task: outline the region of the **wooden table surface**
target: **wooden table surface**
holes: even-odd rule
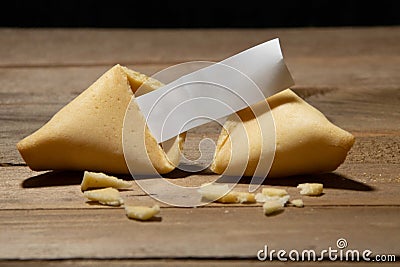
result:
[[[337,239],[346,238],[349,249],[369,249],[375,254],[394,254],[400,257],[400,104],[400,27],[377,27],[373,28],[331,28],[232,30],[161,30],[43,29],[0,29],[0,264],[15,266],[51,265],[74,266],[115,266],[136,264],[140,266],[214,266],[244,266],[250,264],[265,266],[267,262],[257,262],[256,253],[266,245],[271,249],[299,250],[336,248]],[[188,209],[163,206],[161,214],[163,220],[143,223],[127,219],[122,208],[112,208],[87,204],[80,191],[81,172],[34,172],[27,167],[14,146],[17,142],[40,127],[56,112],[85,89],[110,67],[118,63],[150,75],[170,65],[191,60],[220,60],[242,50],[275,37],[280,38],[287,64],[297,83],[293,88],[298,94],[320,110],[333,122],[356,136],[356,142],[343,165],[333,173],[266,180],[265,184],[287,189],[293,197],[299,196],[296,184],[306,181],[322,182],[326,188],[324,196],[318,198],[304,197],[305,208],[286,208],[283,213],[272,217],[263,216],[261,205],[227,205],[215,204],[200,208]],[[168,177],[175,182],[190,185],[212,180],[218,177],[206,171],[195,176],[176,171]],[[152,199],[136,188],[122,193],[128,203],[153,203]],[[185,152],[197,154],[194,140],[200,136],[217,136],[218,130],[208,132],[194,131]],[[267,264],[284,265],[276,260]]]

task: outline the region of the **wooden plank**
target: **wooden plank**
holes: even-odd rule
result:
[[[400,69],[399,65],[400,61],[400,56],[376,58],[370,57],[355,57],[335,58],[327,60],[326,58],[313,58],[293,57],[286,60],[296,83],[295,88],[324,89],[330,90],[340,88],[353,89],[377,89],[381,90],[390,89],[397,89],[400,79],[398,74]],[[107,64],[102,66],[64,67],[41,67],[33,68],[27,67],[9,68],[0,68],[0,77],[2,81],[0,88],[2,98],[6,97],[5,93],[22,93],[31,92],[36,94],[39,93],[51,92],[58,96],[66,94],[72,94],[76,95],[85,89],[110,67],[115,64]],[[160,64],[128,64],[127,66],[135,70],[151,75],[174,64],[172,63],[162,63]]]
[[[296,84],[295,88],[313,88],[328,91],[334,89],[348,89],[352,90],[359,89],[381,90],[390,89],[394,90],[399,88],[399,75],[396,74],[400,72],[399,62],[400,64],[400,56],[393,55],[392,57],[384,56],[359,56],[337,57],[332,58],[326,57],[317,58],[311,57],[285,57],[285,60],[290,70]]]
[[[312,57],[335,58],[344,56],[361,57],[359,56],[373,57],[377,55],[390,57],[400,55],[398,43],[400,36],[399,27],[377,27],[373,28],[322,28],[290,29],[245,29],[173,30],[103,29],[0,29],[0,57],[2,66],[36,66],[107,65],[117,63],[140,63],[181,62],[189,60],[219,60],[256,44],[276,37],[280,38],[288,58],[295,56],[308,58]]]
[[[400,130],[400,111],[399,107],[400,89],[382,89],[377,90],[373,89],[355,90],[335,90],[322,95],[315,94],[307,99],[310,103],[326,115],[331,121],[340,126],[351,131],[363,133],[368,133],[372,132],[396,134],[398,137]],[[397,143],[396,147],[398,152],[399,147]]]
[[[223,266],[232,267],[255,266],[287,266],[288,262],[273,261],[265,262],[256,260],[230,259],[208,260],[210,259],[158,259],[160,260],[153,259],[149,260],[145,259],[134,260],[136,259],[126,260],[113,259],[115,260],[22,260],[0,261],[0,266],[16,267],[23,266],[41,266],[45,267],[62,266],[74,267],[83,266],[87,267],[90,266],[102,267],[127,266],[139,266],[147,267],[151,266],[170,267],[184,267],[188,266],[199,267],[206,267]],[[309,261],[311,262],[295,262],[296,266],[328,266],[332,267],[341,266],[365,266],[376,266],[376,262],[343,262],[319,261],[315,262]],[[396,262],[380,262],[378,266],[395,266]]]
[[[314,249],[317,255],[324,249],[335,248],[337,239],[345,238],[348,244],[347,249],[370,250],[377,254],[391,254],[400,255],[400,251],[397,245],[400,232],[399,218],[400,207],[322,207],[288,208],[281,214],[270,217],[263,215],[261,208],[246,208],[229,207],[225,208],[208,208],[186,209],[178,208],[162,209],[161,221],[139,222],[127,219],[122,209],[60,210],[0,210],[0,243],[8,245],[0,247],[0,259],[89,259],[178,258],[233,258],[256,259],[256,253],[266,245],[271,249],[297,250]]]
[[[28,67],[16,68],[0,68],[0,76],[2,83],[0,87],[0,91],[2,95],[2,102],[4,103],[3,97],[6,97],[6,93],[14,94],[21,93],[30,93],[34,96],[40,94],[52,93],[54,97],[54,101],[58,100],[63,101],[59,96],[70,95],[74,96],[80,93],[94,82],[99,77],[111,67],[115,64],[108,64],[104,66],[67,67],[49,67],[45,68],[41,67],[33,68]],[[131,68],[149,75],[161,70],[169,66],[169,64],[136,64],[134,65],[127,65]],[[33,98],[29,102],[29,99],[23,99],[30,103],[38,99]],[[21,102],[21,99],[15,98],[14,101]]]
[[[372,205],[395,205],[400,206],[400,199],[398,195],[398,186],[400,182],[398,172],[399,164],[344,164],[337,172],[328,174],[303,176],[275,179],[266,179],[263,185],[286,189],[293,199],[302,198],[306,206],[337,206],[342,205],[349,206]],[[82,177],[82,172],[34,172],[25,167],[0,167],[0,209],[96,209],[113,208],[100,205],[88,204],[80,190],[80,184]],[[170,182],[184,186],[192,187],[216,180],[218,176],[207,173],[193,174],[186,174],[176,171],[167,176],[174,178],[167,178]],[[137,204],[152,205],[156,201],[146,195],[136,184],[131,190],[125,190],[120,193],[127,204]],[[305,182],[320,182],[324,184],[324,195],[318,198],[301,196],[296,186]],[[243,191],[248,190],[248,180],[243,177],[236,189]],[[238,206],[243,207],[243,205],[212,204],[212,206]],[[260,204],[253,204],[248,206],[260,206]],[[132,179],[125,175],[124,179]],[[167,206],[161,202],[161,206]]]
[[[0,125],[1,123],[0,135],[3,141],[0,145],[0,163],[22,164],[22,160],[15,148],[17,142],[40,127],[47,121],[60,109],[75,97],[105,71],[106,67],[85,68],[25,69],[0,69],[0,77],[2,81],[0,85]],[[395,88],[400,81],[382,85],[379,89],[363,89],[364,85],[358,88],[337,89],[324,87],[322,82],[316,87],[296,87],[295,91],[306,98],[310,103],[318,108],[332,121],[338,125],[352,132],[360,133],[380,133],[392,135],[400,133],[400,116],[400,112],[397,108],[399,104],[400,90]],[[386,137],[376,136],[377,142],[382,142],[386,147],[390,142],[396,145],[392,146],[392,151],[398,151],[399,143],[397,137]],[[139,71],[152,72],[163,66],[159,65],[138,67]],[[370,83],[372,88],[380,86]]]

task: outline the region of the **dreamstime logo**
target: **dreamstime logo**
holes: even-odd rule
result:
[[[343,249],[347,247],[348,243],[347,245],[347,240],[343,238],[339,238],[336,243],[336,245],[339,249]]]
[[[271,167],[275,151],[275,127],[272,115],[268,104],[263,93],[254,81],[240,71],[224,64],[211,62],[189,62],[170,67],[157,73],[137,90],[128,107],[124,118],[123,137],[123,146],[125,159],[130,172],[136,182],[144,191],[157,200],[174,206],[193,207],[207,204],[198,192],[199,187],[188,187],[176,185],[163,178],[155,167],[163,159],[149,154],[158,152],[148,150],[155,148],[148,137],[149,131],[147,127],[149,121],[157,121],[156,128],[151,129],[151,134],[162,137],[166,134],[168,140],[161,143],[163,150],[174,165],[179,169],[186,172],[196,172],[208,167],[213,162],[211,157],[206,164],[199,164],[200,159],[204,161],[203,157],[197,160],[189,160],[179,151],[181,136],[170,138],[171,132],[183,132],[196,126],[212,121],[216,122],[222,126],[226,119],[236,123],[235,129],[226,129],[229,135],[234,135],[230,140],[231,150],[229,164],[224,173],[215,182],[221,181],[228,182],[230,189],[219,197],[221,197],[234,187],[241,178],[246,169],[250,154],[250,142],[257,142],[263,145],[260,149],[259,162],[249,186],[249,191],[253,191],[259,187],[267,176]],[[200,79],[188,82],[177,83],[168,91],[158,96],[149,109],[149,113],[141,113],[135,97],[142,95],[154,89],[154,79],[167,84],[194,71],[206,69],[213,66],[213,71]],[[250,107],[254,115],[260,140],[254,134],[251,141],[248,133],[240,117],[236,114],[237,106]],[[204,143],[217,147],[211,138],[206,137],[199,141],[199,150],[201,155]],[[180,158],[184,164],[178,165],[176,153],[181,153]],[[142,129],[138,129],[138,122],[143,121],[143,114],[145,122]],[[179,100],[169,112],[165,113],[165,107],[170,107],[172,103],[176,103]],[[220,114],[229,115],[221,118]]]
[[[300,250],[293,249],[288,252],[282,249],[278,250],[273,249],[269,250],[269,248],[266,244],[263,249],[259,250],[257,253],[257,259],[260,261],[270,261],[274,260],[283,261],[320,261],[324,260],[335,261],[360,261],[383,262],[395,262],[397,257],[393,254],[381,254],[373,255],[372,251],[368,249],[362,251],[354,249],[346,249],[348,245],[347,240],[343,238],[339,238],[336,242],[336,248],[329,247],[325,249],[318,251],[312,249],[299,251]]]

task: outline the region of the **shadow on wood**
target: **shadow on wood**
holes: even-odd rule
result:
[[[301,183],[307,183],[318,182],[323,183],[324,187],[328,188],[361,191],[371,191],[375,190],[374,187],[354,180],[337,173],[325,173],[327,174],[309,175],[297,176],[278,178],[266,178],[263,183],[263,185],[279,186],[292,186],[294,187]],[[55,186],[78,185],[81,183],[83,176],[83,172],[77,171],[51,171],[46,173],[45,173],[28,178],[23,181],[21,185],[24,188],[48,187]],[[208,169],[201,172],[188,172],[177,169],[168,174],[162,175],[165,178],[190,178],[191,175],[215,175],[218,183],[229,183],[238,179],[235,177],[223,176],[217,179],[217,175],[213,173]],[[243,184],[249,184],[252,178],[253,177],[242,177],[238,183]],[[125,175],[122,177],[118,177],[127,180],[132,180],[132,178]],[[148,177],[154,179],[159,179],[152,177]]]
[[[21,184],[22,188],[26,188],[47,187],[56,186],[77,185],[81,184],[83,176],[83,171],[51,171],[34,176],[30,177],[24,180]],[[168,178],[184,178],[189,176],[193,174],[193,173],[183,171],[176,169],[170,173],[161,176]],[[120,178],[126,180],[133,180],[132,176],[128,175],[116,175]],[[157,179],[157,177],[152,176],[146,177],[141,175],[141,179]],[[197,174],[207,175],[204,172],[196,173]]]
[[[172,171],[169,173],[160,175],[164,178],[171,178],[169,179],[178,178],[184,178],[188,177],[192,175],[203,175],[201,176],[213,175],[218,176],[210,170],[208,168],[199,172],[191,172],[185,171],[177,168]]]
[[[111,208],[117,209],[121,209],[121,206],[114,206],[110,205],[102,204],[97,201],[87,200],[86,203],[87,204],[91,206],[97,206],[102,207],[106,209],[113,209]]]
[[[28,188],[45,187],[56,186],[77,185],[81,183],[83,176],[83,172],[79,171],[50,171],[45,173],[41,174],[25,179],[20,185],[24,188]]]
[[[337,173],[324,173],[326,174],[308,175],[296,176],[277,178],[267,178],[263,181],[263,185],[280,186],[291,186],[295,187],[301,183],[314,183],[318,182],[323,184],[325,188],[339,189],[359,191],[375,191],[374,187],[354,180]],[[229,183],[233,179],[237,179],[235,178],[225,176],[218,179],[218,182],[223,183]],[[252,178],[253,177],[242,177],[238,183],[241,184],[249,184]]]

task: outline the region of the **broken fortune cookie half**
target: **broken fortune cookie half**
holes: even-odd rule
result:
[[[319,111],[306,102],[289,89],[287,89],[266,99],[270,107],[275,125],[275,154],[268,177],[279,177],[306,174],[313,174],[334,171],[345,159],[354,142],[354,136],[348,132],[334,125]],[[268,144],[267,136],[262,136],[257,120],[250,107],[229,116],[218,139],[213,162],[211,166],[212,171],[218,174],[253,176],[256,169],[262,149],[272,149]],[[248,153],[238,153],[233,161],[231,144],[235,142],[234,138],[243,139],[242,135],[235,133],[240,131],[243,125],[248,137],[249,147]],[[237,169],[238,162],[247,162],[243,173],[235,173]],[[237,121],[233,115],[237,114],[241,120]],[[240,159],[248,155],[247,159]]]
[[[130,147],[130,152],[135,160],[134,165],[138,174],[149,174],[146,168],[150,159],[152,165],[158,173],[167,173],[173,170],[180,160],[180,151],[184,138],[184,134],[171,140],[166,151],[161,147],[147,129],[146,122],[135,101],[130,106],[129,104],[140,86],[140,94],[152,91],[162,86],[161,82],[117,64],[109,70],[87,89],[59,111],[41,128],[18,143],[17,148],[29,167],[35,171],[48,170],[84,170],[123,174],[128,174],[129,172],[124,156],[122,134],[125,113],[129,105],[131,109],[130,116],[130,127],[135,129],[132,133]]]

